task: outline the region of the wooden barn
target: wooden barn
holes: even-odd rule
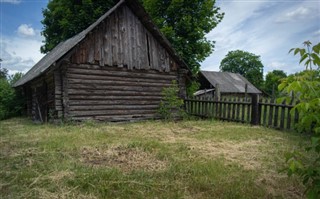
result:
[[[109,121],[122,121],[147,119],[157,117],[157,110],[162,96],[161,92],[164,87],[169,87],[174,79],[180,87],[180,97],[186,97],[186,82],[189,69],[173,49],[168,41],[154,24],[144,9],[137,0],[121,0],[116,5],[86,29],[73,37],[61,43],[45,56],[13,86],[22,89],[26,97],[26,106],[28,115],[32,116],[33,120],[46,121],[52,118],[66,118],[76,120],[82,120],[91,119]]]
[[[203,71],[200,71],[198,79],[200,84],[200,89],[202,90],[197,91],[194,95],[198,97],[211,98],[216,94],[220,96],[242,96],[255,94],[259,95],[263,93],[258,89],[244,77],[239,74],[228,72]],[[219,92],[219,94],[216,93]]]

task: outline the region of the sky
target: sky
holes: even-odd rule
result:
[[[215,42],[214,52],[201,64],[201,70],[219,71],[219,66],[221,61],[229,51],[238,50],[243,50],[260,56],[262,62],[264,66],[264,74],[273,70],[282,70],[288,74],[291,74],[303,70],[304,66],[299,64],[299,57],[287,53],[291,48],[298,47],[303,47],[302,43],[309,39],[313,44],[320,43],[320,0],[216,0],[216,6],[221,8],[221,12],[225,13],[224,19],[209,33],[205,36]],[[43,18],[42,11],[46,6],[49,0],[0,0],[0,57],[2,60],[1,65],[9,70],[10,75],[16,72],[26,72],[45,55],[40,53],[40,47],[43,43],[44,38],[40,35],[43,28],[41,21]]]

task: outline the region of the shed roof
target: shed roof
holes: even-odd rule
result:
[[[247,83],[248,87],[248,91],[246,92],[253,94],[259,94],[263,93],[259,90],[253,85],[245,78],[242,75],[234,73],[228,72],[224,72],[204,71],[200,71],[200,72],[210,83],[214,88],[218,83],[219,85],[221,94],[222,93],[245,93],[245,86]]]
[[[136,0],[120,0],[117,4],[103,15],[95,22],[86,29],[74,36],[60,43],[53,49],[47,54],[37,63],[19,80],[12,86],[16,87],[21,86],[39,76],[48,70],[51,66],[56,64],[61,58],[69,52],[79,43],[96,27],[105,19],[119,7],[125,3],[138,18],[147,29],[168,52],[177,62],[181,67],[188,69],[186,63],[180,58],[176,52],[172,47],[170,43],[164,36],[152,21],[150,16],[147,13],[141,4]]]

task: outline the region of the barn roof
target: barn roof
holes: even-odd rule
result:
[[[218,84],[219,84],[221,94],[222,93],[244,93],[245,91],[245,84],[249,85],[248,86],[248,93],[255,94],[259,94],[263,93],[259,90],[253,85],[245,78],[242,75],[229,72],[224,72],[204,71],[199,72],[208,80],[213,87],[215,87],[217,83]]]
[[[157,40],[168,52],[177,62],[181,67],[188,69],[186,63],[180,58],[176,52],[172,47],[170,43],[164,36],[152,21],[150,16],[147,13],[141,4],[136,0],[120,0],[117,4],[103,15],[95,22],[86,29],[74,36],[60,43],[53,49],[47,54],[26,73],[21,79],[16,82],[13,86],[16,87],[23,85],[39,76],[48,70],[52,66],[56,64],[61,58],[69,52],[79,43],[96,27],[105,19],[118,8],[123,4],[126,4],[148,30]]]

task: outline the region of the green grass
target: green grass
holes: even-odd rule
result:
[[[246,125],[205,120],[195,121],[186,121],[166,123],[159,121],[150,121],[135,123],[100,123],[88,122],[76,125],[36,125],[27,119],[17,118],[0,122],[0,198],[275,198],[303,198],[304,188],[296,178],[288,178],[285,173],[278,173],[284,166],[284,154],[294,149],[302,150],[299,146],[307,145],[307,139],[297,134]]]

